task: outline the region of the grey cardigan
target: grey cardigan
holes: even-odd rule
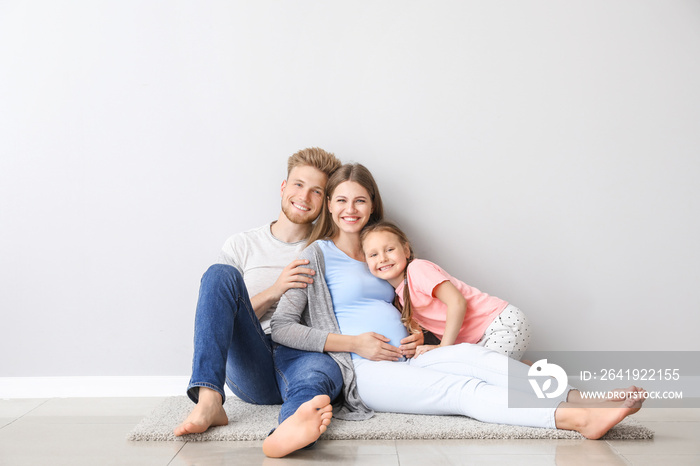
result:
[[[314,281],[305,288],[291,288],[285,292],[278,304],[271,321],[272,339],[276,342],[292,348],[309,351],[324,352],[325,341],[330,333],[341,334],[334,312],[332,300],[325,278],[325,262],[323,254],[318,244],[314,242],[300,253],[299,258],[309,260],[308,268],[315,270]],[[372,417],[375,413],[364,404],[358,394],[354,369],[350,354],[346,352],[328,352],[339,366],[343,377],[343,402],[334,408],[334,414],[337,418],[347,420],[364,420]]]

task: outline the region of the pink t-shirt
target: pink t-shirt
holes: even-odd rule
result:
[[[468,303],[464,321],[457,338],[456,343],[476,343],[482,338],[485,330],[498,315],[504,310],[508,303],[498,298],[482,292],[451,276],[436,264],[425,260],[415,259],[407,266],[408,283],[413,309],[413,317],[422,327],[430,331],[441,339],[444,333],[447,313],[447,306],[433,294],[436,287],[448,279],[462,294]],[[395,289],[402,307],[403,299],[404,282]]]

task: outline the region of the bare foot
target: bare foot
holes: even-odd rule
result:
[[[620,422],[626,417],[639,411],[642,405],[643,399],[626,398],[622,401],[607,401],[600,403],[596,403],[597,407],[579,407],[583,405],[564,403],[559,407],[555,413],[556,424],[558,428],[577,431],[585,437],[589,439],[599,439],[609,430]],[[572,407],[564,407],[566,405]]]
[[[598,439],[603,436],[606,432],[616,425],[629,415],[637,412],[641,408],[642,400],[636,400],[629,398],[619,402],[610,402],[620,404],[620,407],[602,408],[594,408],[589,410],[589,416],[585,424],[581,429],[576,429],[585,437],[591,439]]]
[[[302,404],[293,415],[284,420],[276,429],[263,443],[263,451],[268,457],[279,458],[307,446],[317,440],[330,423],[332,415],[332,409],[330,397],[326,395],[318,395],[312,399]]]
[[[205,431],[210,427],[228,425],[228,419],[222,404],[221,394],[201,386],[198,402],[184,422],[174,429],[174,435],[178,436],[195,433],[201,433]]]
[[[577,403],[590,403],[612,401],[622,401],[628,398],[638,399],[643,397],[644,388],[633,386],[625,388],[620,388],[609,391],[612,397],[605,397],[595,398],[591,397],[587,398],[583,397],[579,389],[574,389],[569,392],[567,399],[568,402]]]
[[[607,400],[621,401],[628,398],[632,398],[639,397],[645,390],[639,387],[632,385],[632,386],[625,388],[616,389],[612,390],[612,397]]]

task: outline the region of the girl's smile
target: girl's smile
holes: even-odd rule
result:
[[[408,257],[410,257],[410,251],[407,245],[402,245],[398,237],[394,234],[388,231],[376,231],[367,235],[363,242],[363,249],[370,272],[377,277],[388,281],[395,288],[400,284],[404,277],[404,270],[406,269]]]

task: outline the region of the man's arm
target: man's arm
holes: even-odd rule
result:
[[[313,276],[316,272],[310,268],[296,266],[309,264],[309,260],[295,260],[286,266],[271,286],[249,297],[257,318],[261,319],[269,309],[279,301],[284,292],[291,288],[301,288],[314,281],[311,277],[302,274]],[[216,262],[233,266],[243,274],[243,265],[247,260],[248,255],[251,254],[251,248],[256,248],[255,240],[243,232],[230,237],[224,244]],[[270,259],[274,262],[274,258]]]
[[[305,288],[308,284],[313,283],[313,278],[309,277],[315,275],[315,270],[308,268],[300,267],[309,263],[307,259],[299,259],[292,262],[284,268],[281,274],[272,286],[252,297],[251,302],[256,315],[259,319],[268,311],[271,306],[277,303],[285,292],[291,288]]]

